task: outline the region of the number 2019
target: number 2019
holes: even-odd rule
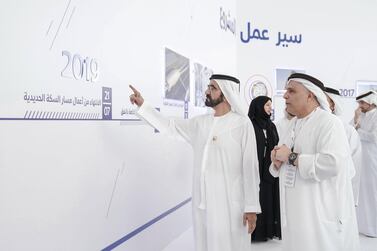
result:
[[[62,51],[62,56],[66,56],[67,60],[66,64],[64,68],[61,72],[61,77],[72,78],[72,77],[78,80],[83,80],[89,82],[97,82],[99,75],[99,67],[98,63],[96,59],[87,57],[85,58],[78,54],[73,55],[67,50]]]

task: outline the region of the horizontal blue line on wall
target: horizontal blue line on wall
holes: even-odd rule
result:
[[[123,243],[127,241],[144,230],[160,220],[172,213],[183,206],[191,201],[191,198],[189,198],[184,201],[180,203],[176,206],[163,213],[157,217],[153,219],[145,224],[134,230],[120,239],[108,246],[101,250],[104,251],[108,251],[112,250]]]

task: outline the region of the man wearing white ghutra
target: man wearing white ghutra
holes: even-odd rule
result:
[[[272,163],[270,167],[271,174],[280,179],[280,192],[283,250],[288,251],[342,251],[347,250],[352,251],[359,250],[359,241],[352,190],[351,175],[354,171],[349,146],[344,128],[341,121],[334,115],[330,113],[322,82],[311,76],[299,73],[293,73],[288,79],[284,96],[287,111],[295,116],[293,130],[282,136],[280,142],[271,153]]]
[[[253,127],[239,96],[239,80],[231,76],[218,74],[211,75],[206,95],[205,104],[213,109],[212,113],[198,116],[188,119],[167,118],[146,103],[138,90],[130,86],[133,92],[130,96],[130,101],[139,107],[137,114],[156,129],[170,137],[183,139],[191,145],[194,153],[193,185],[192,202],[193,223],[195,246],[195,251],[250,251],[250,234],[254,231],[256,224],[256,214],[261,212],[259,201],[259,173],[255,134]]]
[[[352,125],[354,125],[361,140],[362,148],[362,168],[360,180],[360,199],[359,206],[357,209],[357,216],[359,229],[361,233],[369,237],[377,238],[377,157],[376,153],[377,149],[377,92],[372,90],[371,90],[356,97],[359,106],[355,113]]]

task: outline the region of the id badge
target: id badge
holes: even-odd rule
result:
[[[297,170],[297,167],[296,167],[292,165],[287,165],[286,168],[285,173],[285,177],[284,182],[285,180],[285,186],[291,188],[293,188],[295,186],[295,182]]]

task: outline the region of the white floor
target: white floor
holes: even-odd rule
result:
[[[164,251],[194,251],[193,236],[193,232],[191,228],[185,232],[175,240],[162,250]],[[260,243],[254,243],[250,246],[252,251],[260,251],[264,250],[273,251],[281,251],[281,244],[279,240],[273,240],[268,242]],[[360,235],[361,251],[377,251],[377,238],[373,238],[365,237],[364,235]]]

